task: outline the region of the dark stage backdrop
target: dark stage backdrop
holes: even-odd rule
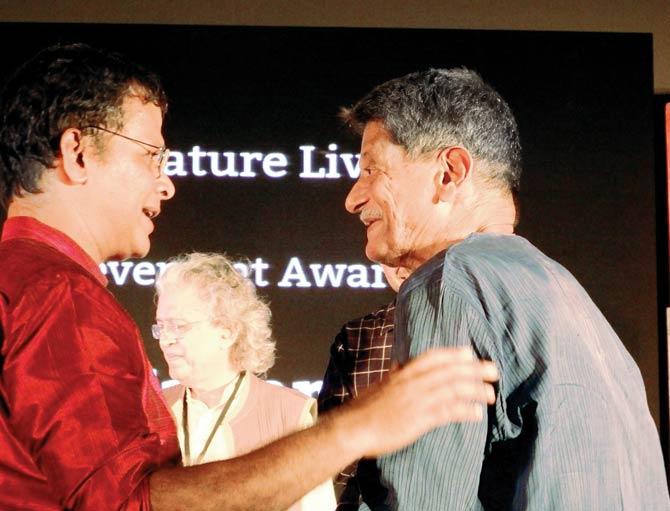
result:
[[[665,205],[667,206],[665,219],[667,222],[664,231],[668,235],[665,246],[666,250],[662,269],[659,264],[659,272],[665,271],[666,278],[664,280],[666,286],[664,290],[666,313],[666,337],[669,342],[665,346],[666,350],[660,349],[659,353],[661,357],[661,375],[664,375],[665,388],[661,388],[661,396],[666,398],[661,404],[662,408],[661,413],[662,424],[668,429],[668,425],[670,405],[669,398],[670,400],[670,370],[668,354],[670,346],[670,303],[668,290],[670,290],[670,270],[669,266],[670,260],[669,253],[670,255],[670,95],[667,94],[665,108],[665,161],[666,179],[667,187],[665,188],[666,196]],[[670,430],[666,429],[665,441],[670,440]],[[663,243],[663,236],[658,236],[659,243]],[[668,457],[667,454],[667,443],[666,446],[666,461]],[[657,198],[661,195],[657,193]]]
[[[114,25],[2,24],[3,40],[12,42],[0,56],[1,79],[38,49],[50,43],[83,41],[123,52],[161,75],[171,98],[164,134],[175,152],[169,167],[178,195],[166,206],[153,236],[151,254],[146,260],[107,265],[110,287],[140,325],[150,357],[163,380],[168,377],[158,346],[150,339],[149,328],[153,318],[152,283],[157,263],[186,250],[223,251],[250,259],[263,294],[271,300],[279,358],[269,377],[286,383],[321,380],[330,343],[344,321],[363,315],[392,298],[379,274],[363,256],[364,232],[358,220],[344,212],[343,201],[353,181],[358,143],[335,119],[340,105],[349,105],[379,82],[413,71],[434,67],[468,66],[480,72],[510,103],[517,116],[524,148],[520,233],[573,272],[601,308],[641,367],[654,416],[659,417],[659,389],[652,114],[652,46],[651,35],[481,31],[217,27]]]

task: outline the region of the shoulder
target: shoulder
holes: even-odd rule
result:
[[[249,375],[251,391],[260,394],[271,397],[277,400],[288,403],[303,403],[311,398],[310,397],[292,388],[286,387],[281,385],[270,383],[252,374]]]
[[[82,267],[56,250],[41,243],[23,239],[14,239],[0,243],[0,318],[7,345],[18,349],[28,342],[34,344],[39,341],[54,347],[54,357],[60,352],[67,353],[66,346],[88,355],[100,355],[96,362],[106,360],[107,365],[113,356],[117,356],[130,361],[140,372],[143,351],[139,332],[134,322],[110,292]]]
[[[350,320],[344,324],[341,330],[341,334],[347,339],[353,336],[356,340],[362,332],[366,332],[370,333],[374,332],[378,333],[386,329],[392,329],[394,323],[395,299],[392,302],[384,306],[378,308],[374,311],[364,316]],[[341,339],[336,339],[334,343],[339,343]]]
[[[474,233],[459,243],[438,254],[415,271],[401,288],[399,295],[399,301],[411,295],[426,293],[433,295],[446,293],[450,296],[459,296],[467,300],[475,299],[478,301],[489,293],[496,293],[509,286],[515,287],[521,283],[545,278],[548,272],[565,270],[522,237],[514,235],[507,235]]]
[[[294,389],[269,383],[261,379],[254,375],[250,375],[250,393],[255,394],[252,398],[254,403],[263,413],[280,415],[286,421],[290,423],[297,422],[307,409],[311,414],[315,414],[316,406],[316,400]]]
[[[373,326],[378,324],[381,322],[393,324],[393,315],[395,308],[395,300],[386,305],[378,307],[377,309],[370,313],[358,318],[353,319],[344,324],[344,328],[360,328],[360,326]]]
[[[183,397],[185,389],[184,385],[179,384],[163,389],[163,396],[169,409],[170,407],[171,409],[173,405],[181,400]]]
[[[47,294],[68,291],[80,291],[82,296],[87,296],[95,290],[107,293],[106,289],[91,275],[83,268],[75,262],[49,246],[33,240],[23,239],[12,239],[0,243],[0,266],[3,270],[0,274],[0,290],[8,302],[16,301],[21,297],[32,292],[43,297]]]
[[[473,233],[464,240],[448,249],[444,254],[445,265],[457,267],[469,267],[491,265],[523,263],[527,264],[530,261],[546,258],[537,248],[524,238],[516,235],[485,233]]]

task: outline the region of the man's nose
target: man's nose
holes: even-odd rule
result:
[[[169,176],[162,172],[161,175],[157,182],[157,184],[161,198],[161,200],[169,200],[174,196],[175,192],[175,188],[173,183]]]
[[[171,333],[161,333],[160,339],[159,340],[159,344],[162,349],[164,349],[178,342],[178,340],[175,334]]]
[[[348,212],[354,214],[358,214],[367,201],[367,186],[362,183],[360,178],[352,187],[345,200],[345,207]]]

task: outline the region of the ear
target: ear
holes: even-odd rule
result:
[[[472,157],[467,149],[459,146],[443,148],[438,154],[438,160],[440,164],[441,171],[438,176],[438,200],[442,202],[448,202],[452,201],[454,196],[464,184],[468,182],[471,175],[473,162]]]
[[[81,130],[73,128],[69,128],[61,135],[59,147],[63,173],[65,178],[70,184],[81,185],[85,184],[88,179],[88,171],[84,156],[85,143]]]

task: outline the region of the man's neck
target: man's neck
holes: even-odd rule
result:
[[[490,193],[472,203],[471,207],[467,208],[463,207],[460,211],[452,213],[448,223],[443,230],[446,236],[429,245],[423,246],[404,255],[398,265],[406,267],[413,271],[429,260],[438,253],[459,243],[473,233],[493,233],[509,235],[514,234],[516,215],[516,210],[513,202],[509,194]]]
[[[507,234],[514,234],[517,212],[511,194],[505,193],[491,193],[485,195],[476,203],[475,210],[477,221],[477,227],[472,232]]]
[[[7,210],[7,218],[22,216],[30,217],[65,234],[76,243],[98,264],[105,261],[98,248],[93,242],[85,223],[80,221],[80,217],[71,215],[72,210],[47,199],[46,194],[30,194],[20,198],[16,198],[11,201]]]

